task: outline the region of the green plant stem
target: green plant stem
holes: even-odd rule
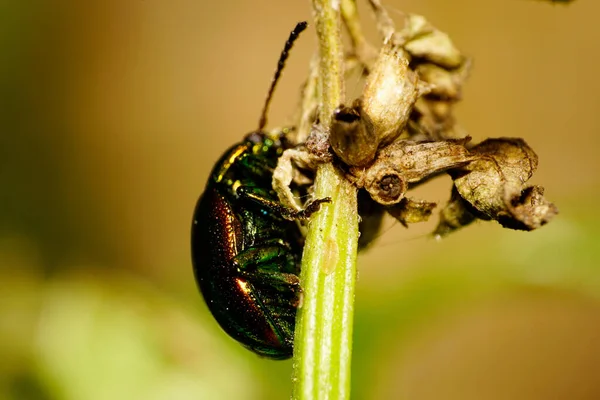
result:
[[[298,313],[295,335],[293,399],[350,399],[351,355],[356,258],[358,234],[357,189],[341,176],[331,164],[323,164],[318,168],[315,180],[315,198],[331,197],[332,203],[321,205],[321,209],[310,221],[302,262],[301,282],[303,289],[303,301]],[[319,43],[319,120],[323,127],[329,128],[334,109],[343,101],[343,58],[340,28],[339,5],[337,10],[332,6],[337,0],[313,0],[314,19]]]

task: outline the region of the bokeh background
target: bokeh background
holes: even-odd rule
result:
[[[295,22],[310,18],[309,1],[160,1],[156,0],[0,1],[0,399],[278,399],[289,398],[291,363],[261,360],[227,337],[212,319],[195,287],[189,257],[189,231],[192,210],[212,165],[224,149],[254,128],[282,45]],[[506,231],[494,223],[479,223],[438,242],[427,238],[436,220],[406,229],[388,220],[380,238],[359,260],[353,369],[353,399],[599,399],[600,393],[600,231],[599,81],[597,72],[600,47],[599,2],[580,0],[568,7],[531,0],[390,0],[386,2],[399,24],[402,11],[424,14],[476,62],[457,112],[460,122],[476,140],[501,136],[522,136],[537,151],[541,164],[532,182],[546,186],[546,194],[562,211],[552,223],[533,233]],[[271,126],[284,125],[293,112],[316,40],[312,29],[297,42],[275,98],[270,116]],[[418,189],[414,196],[443,203],[449,195],[450,180],[443,178]],[[366,2],[358,1],[369,37],[377,39]],[[360,86],[348,85],[348,97],[358,96]]]

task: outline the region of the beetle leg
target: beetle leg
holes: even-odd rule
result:
[[[293,287],[300,291],[299,279],[297,275],[291,273],[277,272],[261,270],[258,270],[251,273],[247,274],[246,278],[256,287],[262,287],[272,289],[276,289],[283,292],[291,287]]]
[[[243,198],[253,202],[280,216],[285,219],[290,220],[307,219],[314,213],[319,210],[321,204],[331,202],[331,198],[314,199],[308,202],[304,209],[298,211],[284,206],[275,201],[269,199],[264,196],[264,190],[249,186],[239,186],[236,191],[237,195]]]

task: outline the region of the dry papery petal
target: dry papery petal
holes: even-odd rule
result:
[[[388,40],[382,47],[380,54],[374,67],[368,76],[364,87],[362,105],[364,122],[368,130],[372,131],[381,145],[386,145],[398,137],[404,128],[410,116],[411,110],[419,95],[428,90],[423,86],[419,85],[419,80],[417,76],[409,67],[409,60],[405,51]]]
[[[279,157],[277,166],[272,177],[272,186],[277,194],[280,201],[283,205],[296,211],[302,211],[302,205],[298,203],[296,197],[291,188],[292,183],[299,185],[307,185],[313,182],[312,180],[303,175],[298,167],[307,170],[316,170],[318,164],[322,162],[322,159],[310,152],[302,146],[297,148],[288,149]]]
[[[435,29],[422,16],[410,15],[407,19],[407,25],[397,36],[404,37],[405,42],[405,48],[412,58],[410,65],[416,72],[421,82],[428,84],[431,90],[422,97],[418,98],[411,115],[409,125],[412,134],[432,140],[454,139],[465,137],[466,133],[455,121],[453,113],[454,104],[461,99],[462,88],[470,72],[472,63],[471,59],[460,54],[447,35]],[[437,43],[441,41],[446,44]]]
[[[423,16],[414,14],[409,14],[406,19],[405,27],[397,35],[405,41],[403,45],[411,56],[430,62],[444,68],[451,69],[460,67],[465,59],[447,34],[439,30],[429,23]]]
[[[430,90],[429,86],[420,82],[416,73],[409,68],[409,58],[406,52],[388,39],[382,47],[376,62],[366,80],[362,97],[356,100],[351,107],[340,106],[336,111],[331,129],[330,143],[332,148],[345,164],[352,166],[365,166],[372,162],[378,149],[394,141],[402,132],[410,117],[412,109],[418,97]]]
[[[543,188],[537,186],[527,187],[523,184],[532,176],[537,166],[538,161],[537,156],[524,140],[516,138],[499,138],[486,140],[470,149],[472,153],[479,156],[477,160],[473,161],[466,165],[450,171],[457,192],[475,211],[477,218],[497,220],[504,227],[521,230],[533,230],[547,223],[552,217],[558,213],[556,206],[546,200],[543,196]]]
[[[401,46],[414,58],[420,59],[421,62],[430,62],[448,69],[458,68],[463,63],[464,59],[460,52],[455,46],[447,34],[439,30],[429,23],[423,16],[415,14],[408,14],[405,19],[405,24],[402,30],[396,32],[395,25],[388,13],[379,0],[368,0],[375,15],[379,32],[385,38],[391,38],[395,45]]]

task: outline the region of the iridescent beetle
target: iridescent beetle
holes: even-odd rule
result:
[[[273,136],[264,132],[268,107],[274,90],[294,41],[307,26],[307,22],[300,22],[291,33],[281,54],[267,97],[259,123],[258,130],[247,135],[244,140],[228,149],[213,168],[203,194],[199,198],[194,212],[191,236],[192,261],[196,281],[211,312],[222,328],[232,337],[257,354],[274,359],[284,359],[292,356],[296,311],[301,295],[298,276],[304,239],[295,220],[307,218],[319,208],[321,203],[330,202],[329,198],[315,200],[307,204],[304,210],[298,212],[282,206],[271,186],[273,171],[282,152],[290,146],[283,134]]]

